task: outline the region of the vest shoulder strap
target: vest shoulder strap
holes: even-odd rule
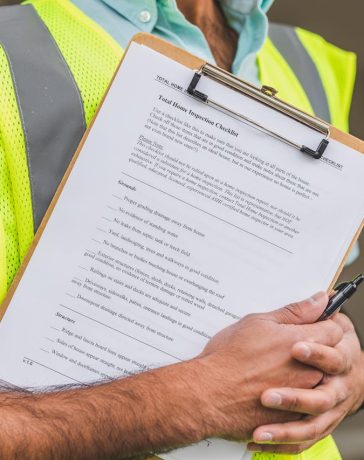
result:
[[[80,92],[84,108],[86,124],[90,122],[110,82],[123,54],[123,50],[117,42],[100,26],[68,0],[29,0],[27,3],[32,5],[37,13],[48,29],[68,66]]]
[[[348,121],[355,76],[355,55],[331,45],[320,36],[302,29],[279,25],[271,23],[269,36],[258,57],[258,63],[262,83],[276,87],[281,98],[309,113],[317,116],[331,123],[342,130],[348,131]]]
[[[330,113],[326,94],[318,71],[313,61],[298,36],[295,28],[274,24],[270,24],[269,36],[273,44],[284,57],[290,67],[296,75],[310,102],[314,113],[319,117],[327,121],[331,121]]]
[[[36,231],[42,219],[89,122],[92,118],[110,81],[122,54],[122,50],[111,37],[67,0],[33,0],[19,6],[0,7],[0,45],[5,52],[12,80],[12,90],[15,96],[19,112],[25,147],[31,190],[31,201],[34,227]]]
[[[356,57],[355,53],[344,50],[326,41],[325,39],[318,35],[303,29],[297,28],[296,33],[315,65],[326,93],[331,117],[331,123],[335,126],[344,131],[349,131],[349,118],[352,99],[356,76]]]

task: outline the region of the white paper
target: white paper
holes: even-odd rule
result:
[[[224,441],[224,440],[215,439],[206,441],[199,444],[176,450],[170,453],[158,455],[159,457],[165,460],[226,460],[224,459],[233,460],[251,460],[252,454],[246,450],[246,446],[242,444]]]
[[[265,311],[308,296],[314,292],[328,287],[364,215],[364,157],[332,140],[324,158],[317,161],[191,98],[184,91],[193,76],[192,71],[143,46],[133,44],[90,133],[62,194],[0,326],[0,378],[18,386],[38,387],[111,378],[191,358],[200,352],[211,336],[247,313]],[[226,105],[309,145],[316,145],[321,137],[315,132],[206,78],[201,80],[201,89]],[[246,446],[222,441],[211,441],[164,456],[174,460],[213,459],[242,460]]]

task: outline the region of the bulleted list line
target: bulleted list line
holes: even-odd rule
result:
[[[73,279],[79,281],[79,282],[83,282],[83,280],[81,280],[81,279],[77,277],[73,277]]]
[[[77,267],[85,271],[90,271],[88,269],[82,266],[79,266]]]
[[[130,175],[124,172],[122,173],[124,175],[153,189],[174,199],[182,203],[208,215],[228,225],[237,229],[271,245],[277,248],[290,254],[293,254],[293,252],[270,241],[243,228],[238,226],[215,215],[194,205],[164,191]]]
[[[53,343],[56,343],[54,340],[48,337],[44,337],[44,339],[49,341]]]
[[[119,330],[111,326],[101,322],[80,312],[62,304],[58,305],[81,316],[105,327],[129,338],[133,340],[143,344],[147,346],[173,358],[179,361],[183,360],[165,351],[158,348],[139,339],[126,333]]]

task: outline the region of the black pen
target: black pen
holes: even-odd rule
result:
[[[364,279],[364,275],[360,273],[355,279],[350,282],[345,282],[340,284],[335,288],[335,292],[330,298],[327,306],[325,310],[318,320],[318,321],[322,321],[331,318],[344,304],[357,290],[358,286],[362,283]]]

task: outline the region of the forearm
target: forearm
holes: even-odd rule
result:
[[[106,459],[136,457],[199,441],[211,433],[211,427],[206,426],[206,406],[201,395],[205,389],[197,389],[192,382],[197,382],[197,370],[195,362],[189,362],[93,387],[55,392],[39,395],[16,393],[0,393],[0,458],[45,459]]]

